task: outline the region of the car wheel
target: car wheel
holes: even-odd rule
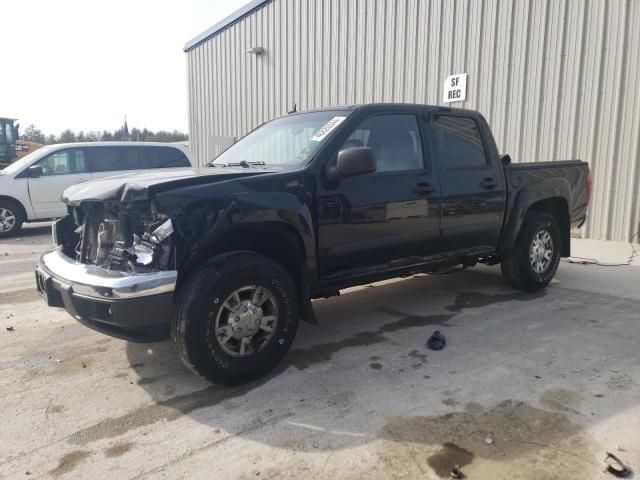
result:
[[[192,274],[180,288],[176,298],[172,321],[172,336],[181,359],[188,368],[209,380],[226,384],[235,384],[261,376],[273,368],[288,351],[297,330],[298,320],[294,285],[289,275],[280,265],[265,256],[251,252],[230,252],[213,258],[208,263]]]
[[[544,288],[553,278],[558,268],[560,260],[560,253],[562,249],[560,229],[556,220],[552,215],[545,213],[540,213],[525,220],[523,231],[519,236],[514,249],[501,258],[501,271],[509,284],[526,291],[534,291]]]
[[[13,202],[4,200],[0,200],[0,238],[17,235],[20,231],[25,220],[24,215],[21,208]]]

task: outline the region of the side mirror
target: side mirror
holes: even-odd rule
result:
[[[41,176],[42,176],[43,172],[42,167],[38,165],[33,165],[27,168],[27,176],[31,178],[37,178]]]
[[[372,148],[366,147],[353,147],[340,150],[338,153],[336,164],[329,169],[328,176],[333,180],[337,180],[353,176],[376,172],[377,165]]]
[[[502,165],[506,166],[510,164],[511,164],[512,160],[509,154],[503,154],[505,155],[501,155],[500,158]]]

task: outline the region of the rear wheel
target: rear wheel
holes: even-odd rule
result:
[[[5,200],[0,200],[0,238],[17,235],[20,231],[25,220],[22,208],[13,202]]]
[[[556,220],[552,215],[545,213],[540,213],[525,220],[524,228],[519,237],[513,250],[502,257],[501,264],[501,271],[509,284],[526,291],[534,291],[545,287],[555,275],[560,261],[560,253],[562,249],[560,229]]]
[[[285,270],[271,259],[253,252],[231,252],[213,258],[208,264],[192,274],[181,288],[177,298],[172,322],[172,335],[182,360],[189,369],[210,380],[227,384],[239,383],[262,375],[274,367],[286,353],[289,348],[297,330],[298,319],[293,282]]]

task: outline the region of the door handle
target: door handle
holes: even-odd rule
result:
[[[431,185],[427,183],[418,183],[415,187],[413,192],[419,195],[427,195],[436,191],[436,187]]]
[[[488,177],[479,182],[479,185],[483,188],[488,189],[492,189],[496,187],[497,183],[494,178]]]

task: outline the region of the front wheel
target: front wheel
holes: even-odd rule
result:
[[[289,275],[280,265],[265,256],[251,252],[230,252],[213,258],[204,266],[192,274],[182,286],[177,297],[172,322],[172,335],[181,359],[188,368],[209,380],[226,384],[234,384],[261,376],[274,367],[286,353],[294,338],[298,323],[294,284]]]
[[[0,200],[0,238],[17,235],[20,231],[25,220],[24,216],[20,207],[13,202],[4,200]]]
[[[524,229],[519,236],[514,249],[510,252],[504,255],[501,261],[501,270],[508,283],[517,288],[527,291],[534,291],[544,288],[552,280],[559,266],[562,239],[557,221],[552,215],[545,213],[540,213],[525,220]]]

